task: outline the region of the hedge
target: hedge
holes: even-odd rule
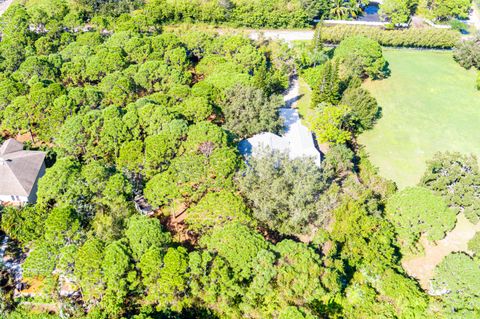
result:
[[[333,26],[319,26],[317,29],[317,34],[320,33],[320,38],[324,43],[336,44],[340,42],[345,38],[355,35],[362,35],[374,39],[384,46],[403,47],[434,48],[452,48],[460,39],[459,33],[448,29],[433,29],[429,28],[417,29],[414,28],[398,30],[386,30],[375,27],[363,26],[341,25]]]

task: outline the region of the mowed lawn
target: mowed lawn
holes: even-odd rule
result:
[[[361,144],[365,145],[371,160],[375,166],[379,167],[381,175],[396,182],[400,188],[417,184],[425,169],[427,161],[438,151],[458,151],[464,153],[472,153],[480,157],[480,94],[475,87],[476,71],[466,71],[454,61],[450,52],[399,50],[384,50],[385,56],[390,65],[391,75],[388,79],[368,82],[364,85],[377,99],[382,109],[382,116],[373,130],[363,133],[359,139]]]

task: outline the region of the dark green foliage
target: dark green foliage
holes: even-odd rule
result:
[[[480,174],[477,159],[473,156],[466,156],[459,153],[437,153],[434,157],[427,165],[427,169],[420,183],[423,186],[432,190],[443,197],[448,205],[458,212],[462,212],[472,223],[477,223],[480,215],[480,189],[476,186],[480,184]]]
[[[348,105],[351,111],[350,117],[353,126],[352,129],[355,133],[360,133],[373,127],[379,115],[379,107],[375,98],[366,90],[360,87],[347,89],[343,94],[341,104]]]
[[[304,1],[294,0],[260,0],[255,2],[240,0],[221,0],[223,1],[209,0],[205,1],[199,0],[181,0],[173,3],[163,0],[155,0],[148,3],[145,8],[145,11],[154,22],[159,23],[164,21],[183,22],[227,23],[236,26],[261,27],[305,27],[310,25],[314,17],[321,15],[328,7],[327,1],[318,1],[308,0]]]
[[[312,98],[312,107],[315,108],[320,104],[323,103],[338,104],[340,97],[340,81],[339,77],[338,64],[329,61],[322,66],[322,71],[318,74],[318,78],[315,81],[315,85],[312,89],[313,93]]]
[[[271,99],[267,97],[262,90],[244,86],[236,85],[225,92],[225,98],[220,105],[225,118],[225,123],[224,127],[240,137],[245,138],[249,137],[261,132],[278,132],[281,126],[281,121],[279,117],[277,109],[282,103],[280,98],[275,97]]]
[[[252,207],[253,217],[263,224],[284,234],[291,234],[308,233],[311,227],[320,225],[324,218],[318,209],[319,198],[326,188],[321,171],[308,159],[289,160],[288,155],[276,152],[267,151],[263,154],[249,159],[249,164],[247,169],[238,175],[238,184],[242,194]]]

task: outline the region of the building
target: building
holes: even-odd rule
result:
[[[36,200],[37,186],[38,180],[45,172],[45,153],[37,151],[29,151],[23,150],[23,144],[13,139],[9,139],[2,144],[0,148],[0,203],[10,203],[19,205],[27,203],[34,203]]]
[[[316,147],[312,133],[302,124],[298,113],[296,109],[288,108],[279,108],[280,115],[284,120],[284,127],[285,131],[282,137],[272,133],[261,133],[240,142],[238,148],[240,153],[245,156],[254,156],[260,150],[264,148],[288,153],[291,159],[307,157],[313,158],[312,159],[319,168],[321,164],[321,155],[319,151]]]

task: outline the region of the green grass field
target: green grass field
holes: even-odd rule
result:
[[[371,160],[380,170],[381,175],[395,181],[400,188],[416,184],[423,174],[428,160],[438,151],[458,151],[464,153],[472,153],[480,157],[480,94],[475,88],[475,71],[467,71],[459,66],[453,59],[451,53],[445,52],[402,50],[384,50],[385,56],[390,65],[391,76],[386,80],[368,82],[364,85],[377,99],[382,109],[382,116],[374,129],[361,135],[359,139],[361,144],[365,145]]]

